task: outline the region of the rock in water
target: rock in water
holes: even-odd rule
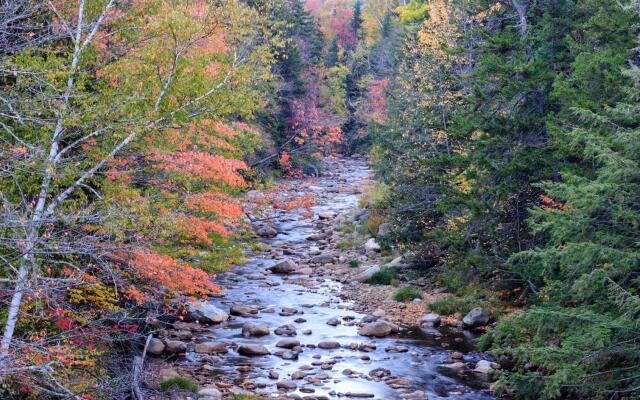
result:
[[[291,380],[281,380],[276,383],[276,387],[280,389],[291,390],[295,390],[297,387],[296,383],[295,383]]]
[[[490,317],[489,313],[484,309],[479,307],[471,310],[463,319],[463,323],[465,327],[471,328],[486,325],[490,321]]]
[[[331,349],[336,349],[340,347],[340,345],[338,342],[330,341],[324,341],[317,344],[320,349],[326,349],[324,350]]]
[[[325,212],[320,212],[318,215],[319,219],[326,220],[332,219],[336,217],[337,214],[335,212],[331,211],[323,211]]]
[[[276,347],[282,348],[291,349],[295,347],[300,346],[300,342],[298,340],[290,338],[286,338],[281,340],[277,342]]]
[[[256,344],[243,344],[238,347],[237,352],[242,355],[249,356],[262,356],[270,354],[269,350],[264,346]]]
[[[203,324],[217,324],[226,321],[230,316],[224,311],[218,308],[214,304],[203,302],[199,302],[195,304],[189,303],[188,308],[190,312],[185,319],[188,321],[197,321]]]
[[[195,344],[195,353],[227,353],[228,351],[226,347],[225,343],[219,342],[206,342],[202,343]]]
[[[187,348],[185,343],[181,341],[172,340],[166,341],[166,352],[170,354],[185,353]]]
[[[385,337],[391,334],[399,331],[399,328],[394,324],[384,321],[378,321],[369,323],[362,326],[359,330],[359,334],[365,336]]]
[[[244,305],[244,304],[237,303],[231,306],[230,313],[231,315],[247,317],[256,315],[258,313],[258,309],[256,307]]]
[[[278,233],[276,229],[272,227],[267,225],[262,225],[264,226],[259,226],[254,228],[254,231],[257,236],[267,238],[271,238],[276,237]]]
[[[297,268],[297,266],[293,261],[289,259],[285,259],[268,268],[270,270],[274,273],[281,274],[290,274],[295,272]]]
[[[261,324],[245,323],[242,327],[242,334],[244,337],[261,336],[269,335],[270,332],[268,326]]]

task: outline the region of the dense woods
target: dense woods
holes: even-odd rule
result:
[[[459,309],[468,304],[486,304],[505,316],[481,338],[481,345],[512,368],[502,376],[501,389],[519,398],[631,398],[638,395],[639,284],[640,260],[638,256],[639,221],[638,74],[638,4],[615,1],[435,1],[413,2],[398,11],[405,35],[394,51],[397,59],[386,90],[386,119],[370,126],[373,138],[372,159],[383,182],[388,204],[379,211],[389,216],[395,227],[390,240],[412,249],[428,274],[460,296]],[[524,309],[510,310],[512,304]]]
[[[240,0],[51,0],[16,0],[0,3],[0,323],[4,332],[0,349],[0,398],[111,399],[136,395],[135,358],[162,321],[183,319],[198,302],[220,292],[215,274],[243,261],[246,248],[256,246],[242,195],[250,189],[269,188],[274,179],[319,175],[324,157],[335,152],[368,154],[378,182],[368,221],[373,229],[388,221],[389,230],[376,236],[385,251],[399,251],[422,277],[454,294],[431,308],[441,314],[462,314],[479,305],[489,310],[495,321],[476,342],[503,366],[493,394],[518,399],[633,399],[640,395],[640,4],[635,0]],[[266,196],[275,208],[310,207],[310,198],[279,198]]]

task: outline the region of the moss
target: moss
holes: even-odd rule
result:
[[[416,299],[416,298],[421,300],[422,296],[420,291],[412,287],[404,287],[399,289],[393,294],[393,299],[399,302]]]
[[[158,386],[161,391],[165,392],[177,389],[179,390],[188,391],[196,393],[199,389],[197,384],[191,379],[186,377],[177,376],[161,381]]]
[[[371,278],[367,280],[367,283],[375,285],[390,285],[392,281],[396,275],[395,271],[389,268],[382,268],[371,277]]]

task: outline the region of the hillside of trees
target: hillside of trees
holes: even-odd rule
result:
[[[99,399],[128,398],[136,356],[159,321],[181,319],[194,301],[218,294],[215,274],[243,261],[244,250],[253,245],[250,220],[240,199],[248,190],[268,187],[274,180],[317,175],[329,153],[368,154],[378,182],[372,214],[392,228],[377,239],[407,256],[419,274],[454,295],[431,307],[440,314],[464,313],[479,305],[491,311],[494,322],[478,340],[479,349],[489,352],[503,366],[494,394],[514,399],[636,399],[640,392],[640,4],[635,0],[200,0],[13,0],[0,3],[0,324],[3,334],[0,350],[0,398],[46,399],[51,398]],[[287,199],[297,207],[307,199]]]
[[[467,311],[473,305],[485,305],[501,318],[480,340],[481,347],[492,352],[509,369],[500,380],[501,393],[524,399],[596,399],[636,398],[640,390],[640,252],[640,97],[639,3],[610,0],[584,1],[560,0],[538,1],[414,0],[393,10],[394,17],[393,70],[383,72],[385,113],[366,125],[372,140],[371,157],[381,181],[385,202],[377,212],[395,224],[388,241],[412,251],[426,275],[458,295],[457,301],[450,301],[445,312]],[[390,45],[381,38],[367,53],[374,57],[377,47]]]

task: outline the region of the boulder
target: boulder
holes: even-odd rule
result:
[[[225,343],[219,342],[205,342],[201,343],[196,343],[194,351],[197,353],[227,353],[228,351]]]
[[[374,238],[370,238],[365,244],[364,246],[366,251],[369,252],[378,252],[381,250],[381,246],[378,244]]]
[[[334,317],[330,319],[325,323],[328,325],[332,326],[336,326],[341,324],[341,322],[338,318]]]
[[[381,321],[377,321],[363,325],[358,332],[360,335],[367,336],[384,337],[399,331],[398,326],[389,322],[379,320]]]
[[[295,326],[289,324],[285,324],[275,329],[274,332],[276,335],[285,336],[296,336],[296,330]]]
[[[155,338],[151,338],[149,342],[149,344],[147,348],[147,353],[154,356],[159,356],[163,354],[165,350],[165,344],[159,339]]]
[[[222,394],[217,388],[213,387],[207,387],[200,390],[196,393],[200,396],[201,400],[217,400],[222,399]]]
[[[252,337],[269,335],[270,332],[268,326],[263,324],[245,323],[242,327],[242,335],[245,337]]]
[[[297,266],[292,260],[288,259],[283,260],[268,268],[268,269],[274,273],[279,274],[290,274],[295,272],[297,268]]]
[[[254,231],[257,236],[265,238],[271,238],[276,237],[278,233],[276,229],[271,226],[265,225],[261,225],[263,226],[254,227]]]
[[[472,328],[485,325],[490,321],[490,314],[484,309],[479,307],[473,309],[463,318],[463,322],[464,326],[468,328]]]
[[[256,315],[259,311],[257,307],[250,306],[238,303],[235,304],[231,306],[230,313],[231,315],[238,316],[248,317]]]
[[[200,302],[195,304],[189,303],[188,307],[191,312],[186,316],[185,320],[190,321],[197,321],[203,324],[217,324],[228,320],[229,316],[226,312],[218,308],[213,304],[205,302]]]
[[[175,340],[168,340],[165,344],[165,349],[168,354],[170,354],[185,353],[187,348],[186,344],[184,342]]]
[[[269,355],[270,353],[268,349],[265,346],[257,344],[243,344],[238,347],[237,352],[242,355],[249,356],[260,356]]]
[[[276,387],[279,389],[291,390],[295,390],[297,387],[296,383],[295,383],[291,380],[281,380],[276,383]]]
[[[300,342],[298,340],[290,338],[286,338],[281,340],[276,343],[276,347],[282,348],[291,349],[295,347],[300,346]]]
[[[476,363],[475,369],[473,371],[477,373],[488,375],[492,374],[495,370],[500,368],[500,365],[494,362],[492,362],[485,360],[481,360]]]
[[[332,341],[325,341],[318,343],[318,348],[327,350],[328,349],[336,349],[340,347],[340,345],[338,342]]]
[[[379,272],[381,268],[378,266],[372,266],[366,269],[357,276],[357,280],[360,282],[364,282],[372,278],[375,274]]]
[[[429,313],[422,317],[421,322],[421,326],[436,326],[440,325],[441,321],[441,317],[437,314],[433,313]]]
[[[336,213],[332,211],[323,211],[325,212],[320,212],[318,215],[319,219],[325,220],[329,220],[335,218],[337,214],[338,213]]]

